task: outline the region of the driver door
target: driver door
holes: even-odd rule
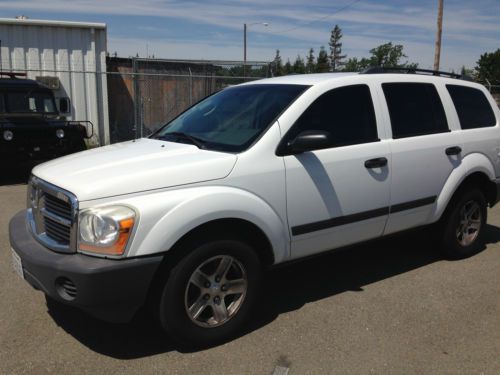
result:
[[[388,144],[379,139],[375,112],[369,85],[353,85],[336,88],[321,95],[305,111],[285,136],[282,142],[288,142],[304,131],[326,131],[330,133],[332,141],[330,147],[296,154],[284,156],[286,174],[288,222],[292,240],[291,247],[292,259],[377,237],[382,234],[388,217],[390,194],[390,174],[391,156]]]

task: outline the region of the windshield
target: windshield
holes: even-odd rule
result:
[[[5,105],[0,106],[0,110],[3,112],[12,113],[55,113],[56,111],[54,100],[51,93],[42,91],[30,91],[26,92],[20,91],[11,91],[3,94],[5,98]]]
[[[205,149],[233,152],[241,152],[248,148],[308,86],[298,85],[270,84],[256,84],[239,86],[226,89],[203,100],[186,111],[157,132],[151,137],[177,142],[191,143]]]

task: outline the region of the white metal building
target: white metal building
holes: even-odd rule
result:
[[[2,71],[27,72],[28,78],[35,79],[39,77],[59,77],[50,81],[55,82],[53,87],[56,97],[69,97],[71,102],[71,114],[66,117],[70,120],[91,121],[94,126],[94,137],[90,140],[91,145],[109,144],[108,105],[106,71],[106,25],[101,23],[91,23],[22,19],[10,19],[0,18],[0,51],[1,67]]]

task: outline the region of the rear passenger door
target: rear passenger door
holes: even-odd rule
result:
[[[422,82],[387,82],[382,84],[382,94],[387,104],[388,118],[392,132],[392,138],[390,145],[392,156],[392,173],[390,207],[390,214],[384,234],[388,234],[428,223],[436,205],[436,200],[453,170],[460,165],[462,144],[459,132],[450,130],[442,102],[435,84]]]

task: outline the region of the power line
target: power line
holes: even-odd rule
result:
[[[355,4],[361,1],[362,0],[354,0],[348,4],[327,15],[308,22],[304,24],[287,29],[275,32],[272,33],[275,34],[280,34],[284,33],[304,27],[316,22],[324,20],[349,8]]]

